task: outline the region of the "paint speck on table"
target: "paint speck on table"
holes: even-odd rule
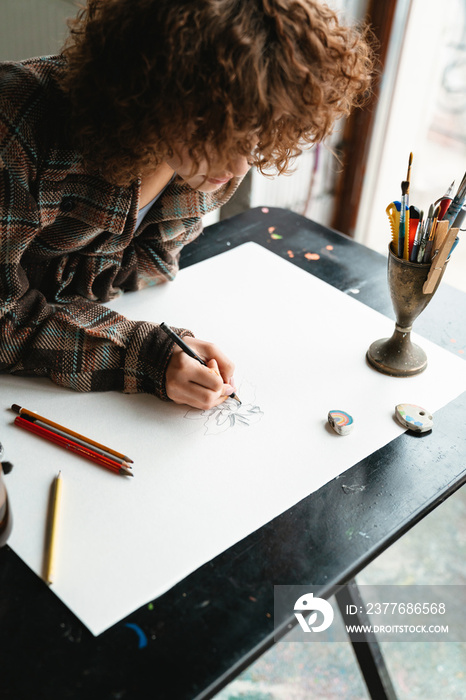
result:
[[[287,253],[288,255],[291,259],[294,258],[294,254],[292,250],[288,250]]]
[[[355,294],[359,294],[359,292],[360,290],[356,288],[352,288],[348,290],[348,293]]]
[[[271,236],[272,239],[277,240],[281,240],[282,238],[282,236],[278,234],[274,233],[272,233]]]
[[[332,251],[334,248],[334,246],[330,245],[328,245],[324,248],[326,248],[326,250]]]
[[[275,227],[274,226],[270,226],[268,229],[268,233],[271,234],[275,231]]]
[[[262,213],[266,214],[269,213],[269,209],[266,207],[262,207],[261,209]]]
[[[304,257],[309,260],[315,261],[320,259],[320,255],[316,253],[312,253],[308,252],[309,253],[305,253]]]
[[[131,623],[128,623],[124,625],[134,631],[135,631],[138,637],[138,648],[141,649],[147,646],[148,642],[147,638],[144,632],[139,625]]]

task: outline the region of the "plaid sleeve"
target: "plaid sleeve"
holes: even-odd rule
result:
[[[28,182],[33,179],[35,166],[34,145],[25,133],[13,139],[7,124],[0,119],[0,371],[33,376],[47,376],[59,385],[80,391],[118,390],[130,393],[141,392],[154,394],[168,400],[165,389],[165,371],[174,346],[157,325],[144,322],[130,321],[104,306],[80,296],[64,305],[49,304],[43,294],[30,286],[22,261],[40,229],[38,206],[29,192]],[[180,335],[188,335],[189,331],[178,329]]]

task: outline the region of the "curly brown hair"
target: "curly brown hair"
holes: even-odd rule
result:
[[[366,30],[341,25],[334,11],[313,0],[91,0],[69,24],[71,32],[63,50],[68,64],[61,84],[72,105],[71,131],[87,163],[112,182],[127,184],[171,155],[182,141],[196,164],[214,151],[222,156],[251,154],[250,161],[262,171],[274,168],[280,173],[286,172],[303,145],[322,141],[331,131],[336,120],[346,115],[369,93],[374,58]]]

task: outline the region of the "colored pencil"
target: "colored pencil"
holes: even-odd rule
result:
[[[72,440],[64,437],[43,427],[32,421],[19,416],[15,419],[14,423],[19,426],[42,437],[84,457],[114,472],[122,475],[133,476],[133,473],[127,464],[122,464],[102,455],[93,452],[91,447],[86,448],[76,443]]]
[[[48,532],[45,556],[45,580],[49,585],[53,582],[55,573],[56,552],[57,534],[59,526],[59,516],[61,497],[62,484],[61,471],[59,471],[57,476],[54,481],[53,486],[53,491],[51,496],[49,513]]]
[[[65,433],[71,437],[85,443],[91,449],[94,447],[110,456],[116,457],[122,460],[126,463],[132,463],[133,460],[121,453],[99,443],[70,429],[64,426],[50,420],[40,415],[35,412],[22,407],[14,403],[11,407],[13,411],[21,416],[25,416],[35,421],[40,421],[45,424],[51,429],[56,429]]]

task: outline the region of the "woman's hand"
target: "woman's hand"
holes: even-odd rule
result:
[[[195,408],[208,409],[220,404],[235,391],[233,380],[234,364],[214,344],[191,337],[186,337],[182,339],[202,358],[207,362],[207,368],[184,352],[176,345],[166,371],[166,391],[169,398],[178,404],[186,404]]]

